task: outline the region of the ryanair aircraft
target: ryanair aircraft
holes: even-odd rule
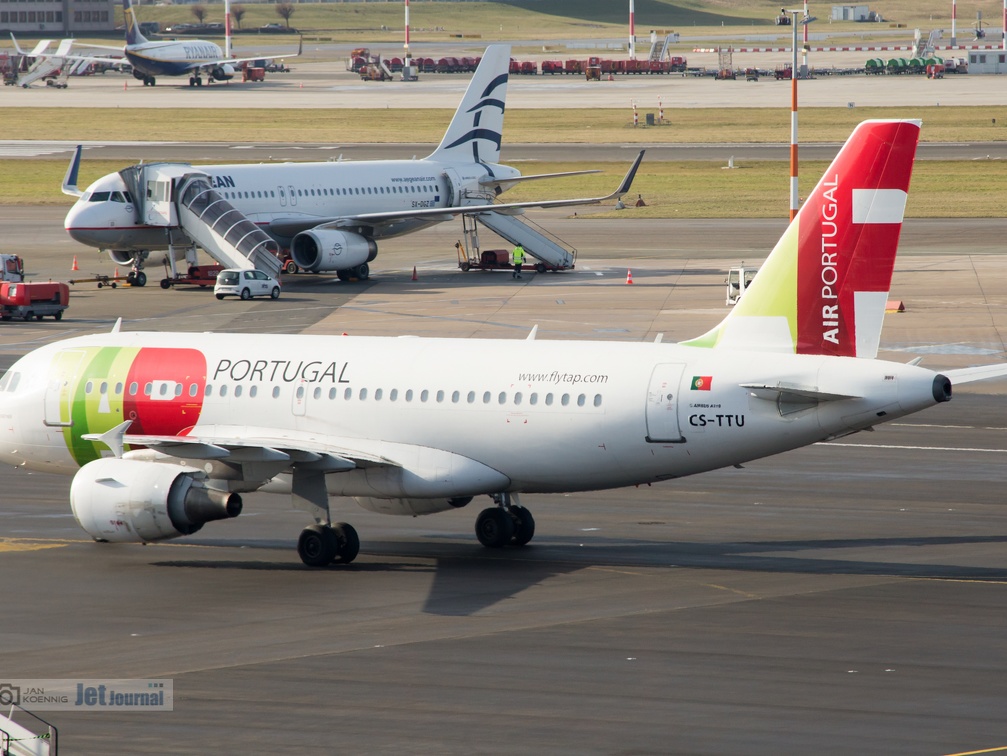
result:
[[[950,400],[953,385],[1007,374],[1004,364],[939,372],[876,359],[920,127],[919,121],[868,121],[858,125],[730,315],[708,333],[680,344],[534,340],[502,340],[123,332],[119,322],[111,333],[78,337],[44,346],[18,360],[0,381],[0,459],[15,466],[74,475],[69,500],[80,527],[99,542],[147,542],[193,534],[207,522],[239,516],[245,491],[284,492],[314,520],[298,537],[298,555],[309,567],[352,562],[361,547],[355,528],[330,517],[329,496],[351,496],[363,508],[391,515],[425,515],[466,506],[479,495],[493,500],[475,519],[476,536],[486,547],[524,546],[535,534],[535,519],[519,499],[532,494],[598,490],[659,482],[732,465],[852,434]],[[487,362],[509,369],[486,371]]]

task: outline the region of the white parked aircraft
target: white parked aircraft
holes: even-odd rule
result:
[[[478,215],[481,221],[503,235],[518,233],[535,237],[506,237],[524,243],[531,255],[541,251],[535,242],[545,239],[513,216],[530,207],[553,207],[595,203],[624,195],[630,188],[642,151],[619,187],[610,196],[494,204],[495,197],[518,182],[594,171],[523,176],[517,169],[499,163],[510,55],[509,45],[489,46],[438,148],[425,159],[232,165],[146,164],[103,176],[81,192],[76,187],[80,150],[71,162],[62,191],[80,198],[66,216],[65,227],[70,236],[84,244],[106,250],[118,265],[134,265],[134,276],[142,286],[140,267],[151,250],[181,249],[195,241],[228,267],[238,267],[253,254],[242,248],[240,256],[228,257],[224,242],[204,235],[211,217],[220,236],[247,238],[231,230],[246,218],[268,234],[259,237],[289,249],[298,267],[314,272],[336,271],[341,279],[368,278],[369,264],[377,254],[377,240],[409,233],[465,213]]]
[[[360,543],[352,526],[330,522],[329,496],[350,496],[367,509],[389,514],[422,515],[464,506],[480,494],[497,501],[476,518],[476,536],[488,547],[526,544],[534,534],[534,518],[517,500],[524,494],[596,490],[663,481],[731,465],[851,434],[950,400],[953,385],[1007,374],[1007,364],[938,372],[876,358],[918,136],[919,121],[867,121],[855,130],[734,309],[709,333],[683,344],[552,341],[121,332],[78,337],[41,347],[16,362],[0,381],[0,459],[22,467],[73,474],[70,503],[80,526],[97,541],[146,542],[195,533],[205,522],[239,515],[242,491],[285,491],[317,520],[299,535],[298,554],[311,567],[354,560]],[[487,372],[487,361],[508,369]]]
[[[133,76],[147,86],[155,86],[157,76],[189,76],[189,87],[202,86],[204,73],[210,81],[225,81],[233,78],[241,64],[269,57],[263,55],[235,58],[231,54],[230,2],[225,0],[225,51],[215,43],[203,39],[153,41],[146,39],[140,31],[131,0],[122,0],[125,23],[125,47],[111,47],[89,44],[88,48],[113,50],[123,55],[133,69]],[[71,40],[65,40],[56,53],[48,53],[38,47],[30,53],[21,50],[12,32],[11,37],[19,54],[38,59],[50,59],[57,68],[68,61],[75,65],[91,63],[121,64],[124,59],[85,54],[71,54],[70,49]],[[285,58],[300,56],[302,52],[302,44],[295,53],[284,54]],[[22,86],[28,86],[27,80]]]
[[[231,54],[230,2],[225,2],[225,51],[221,49],[216,43],[201,39],[152,41],[146,39],[140,31],[131,0],[122,0],[126,33],[126,44],[122,51],[133,68],[133,76],[147,86],[155,86],[157,76],[189,76],[189,86],[201,86],[203,73],[212,81],[224,81],[232,79],[241,63],[261,59],[266,56],[260,55],[235,59]],[[303,48],[299,47],[297,53],[282,56],[291,57],[301,54]]]

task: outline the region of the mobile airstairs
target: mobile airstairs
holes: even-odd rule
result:
[[[14,703],[4,706],[5,714],[0,712],[0,753],[4,756],[58,756],[58,735],[56,727]],[[31,726],[43,728],[36,732],[21,724],[14,721],[16,715],[23,721],[31,721]]]
[[[195,265],[194,246],[198,246],[225,268],[257,269],[275,278],[279,276],[282,264],[278,256],[279,245],[252,221],[235,208],[213,187],[211,177],[187,164],[167,163],[152,163],[132,166],[119,172],[134,199],[135,222],[146,225],[164,227],[169,245],[168,259],[172,277],[176,276],[174,247],[180,246],[186,249],[189,265]]]
[[[478,224],[482,224],[513,245],[521,244],[528,256],[536,258],[539,262],[530,266],[541,272],[551,271],[570,270],[575,267],[576,249],[567,249],[559,239],[528,219],[523,219],[519,216],[495,211],[486,211],[469,216],[463,215],[463,232],[468,258],[463,269],[483,268],[478,233]]]
[[[46,50],[50,41],[42,39],[28,55],[28,57],[35,57],[35,61],[26,72],[20,75],[17,80],[17,85],[26,88],[36,81],[54,74],[64,68],[65,58],[69,53],[73,43],[73,39],[64,39],[60,43],[55,53],[50,53],[40,57]],[[64,82],[68,71],[63,71]]]

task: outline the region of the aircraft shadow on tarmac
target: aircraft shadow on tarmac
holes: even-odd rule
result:
[[[1007,535],[937,536],[708,543],[662,542],[629,539],[545,537],[519,550],[487,550],[478,545],[450,540],[420,542],[410,541],[370,541],[361,553],[367,559],[330,568],[331,575],[378,573],[434,573],[434,580],[424,605],[424,613],[451,616],[468,616],[506,600],[550,578],[592,567],[691,569],[798,574],[848,575],[985,582],[1007,581],[1007,568],[989,568],[966,565],[909,562],[893,554],[891,560],[816,556],[815,552],[872,549],[912,549],[915,556],[918,548],[1007,543]],[[222,560],[157,560],[152,566],[205,569],[302,571],[309,569],[293,561],[280,563],[250,559]],[[289,544],[273,541],[243,542],[243,548],[290,549]],[[234,549],[236,544],[216,541],[199,545]],[[381,561],[381,557],[394,557],[396,561]]]

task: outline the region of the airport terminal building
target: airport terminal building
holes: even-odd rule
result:
[[[110,32],[114,30],[115,14],[114,16],[115,0],[0,0],[0,32],[36,36],[69,37],[88,32]]]

